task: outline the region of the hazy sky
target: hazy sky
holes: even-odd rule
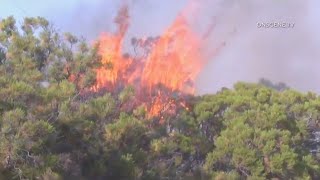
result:
[[[71,31],[79,35],[83,35],[89,39],[94,39],[103,31],[110,30],[112,27],[112,19],[115,15],[119,6],[121,5],[121,2],[128,2],[130,5],[130,12],[132,17],[131,22],[131,28],[128,36],[139,35],[146,35],[151,34],[155,35],[161,33],[166,26],[171,22],[186,2],[186,0],[175,0],[174,5],[171,0],[161,0],[161,3],[155,3],[155,0],[76,0],[48,0],[44,1],[36,0],[0,0],[0,17],[5,17],[13,14],[15,17],[20,18],[27,16],[41,16],[45,17],[55,24],[55,27],[59,28],[62,31]]]
[[[200,92],[205,93],[215,91],[223,86],[230,87],[235,82],[241,80],[254,82],[263,77],[267,78],[275,82],[281,81],[296,89],[304,91],[313,91],[320,92],[320,10],[320,1],[316,0],[261,0],[231,1],[224,1],[230,3],[219,9],[223,12],[219,17],[219,22],[216,29],[215,38],[220,39],[227,39],[228,35],[221,33],[233,28],[236,28],[236,34],[228,40],[227,45],[214,60],[210,61],[199,78],[198,85]],[[257,22],[280,22],[295,23],[294,28],[283,29],[279,28],[275,29],[257,28]]]
[[[53,23],[54,23],[55,27],[62,31],[71,31],[79,35],[90,36],[89,38],[93,38],[98,34],[91,34],[88,29],[95,29],[94,25],[95,26],[99,26],[99,28],[107,27],[107,23],[103,23],[104,19],[97,20],[96,11],[98,8],[100,13],[103,9],[104,17],[110,18],[116,11],[116,4],[111,0],[69,0],[48,0],[44,1],[38,0],[0,0],[0,17],[4,17],[12,15],[21,20],[24,16],[41,16],[45,17]],[[99,6],[103,2],[104,7]],[[107,18],[105,21],[109,21]],[[102,24],[106,24],[103,27]]]
[[[216,27],[213,32],[214,36],[209,41],[208,47],[213,51],[216,47],[215,43],[226,41],[226,47],[219,52],[216,57],[212,58],[199,77],[197,84],[198,92],[203,93],[215,92],[223,86],[230,87],[237,81],[248,81],[255,82],[260,78],[264,77],[276,82],[282,81],[295,88],[304,91],[312,90],[320,93],[320,8],[320,0],[248,0],[244,1],[236,0],[198,0],[206,5],[202,10],[203,18],[207,20],[216,16]],[[36,0],[0,0],[0,18],[12,15],[18,18],[26,16],[43,16],[50,20],[61,31],[70,31],[78,35],[82,35],[91,40],[96,38],[100,32],[112,29],[112,19],[116,13],[119,5],[126,0],[48,0],[44,1]],[[177,14],[184,6],[187,0],[127,0],[130,4],[132,18],[128,37],[137,36],[159,35],[172,21]],[[257,28],[257,22],[280,22],[295,23],[295,27],[290,29],[265,29]],[[205,21],[199,20],[198,25],[201,26]]]

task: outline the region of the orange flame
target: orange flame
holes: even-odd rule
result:
[[[141,90],[144,101],[153,102],[148,109],[149,117],[157,116],[173,102],[170,98],[166,97],[167,93],[159,93],[158,85],[162,85],[166,90],[172,92],[177,91],[184,94],[194,94],[195,90],[194,83],[197,76],[205,63],[204,59],[201,55],[202,40],[192,29],[188,24],[186,18],[180,15],[173,23],[154,43],[149,52],[142,61],[134,58],[122,56],[122,49],[124,37],[129,26],[129,21],[128,8],[124,7],[120,11],[115,21],[118,26],[118,30],[116,34],[104,33],[99,40],[100,44],[100,49],[99,53],[102,57],[102,62],[103,66],[97,69],[96,84],[91,90],[97,91],[100,89],[105,88],[111,91],[117,90],[117,86],[124,86],[132,83],[136,88]],[[145,97],[151,97],[154,92],[158,92],[153,101]],[[181,106],[186,109],[189,110],[182,101]]]
[[[179,16],[169,29],[163,35],[156,44],[153,50],[149,56],[145,67],[142,76],[142,81],[150,90],[156,85],[161,84],[165,86],[173,91],[177,90],[186,93],[194,93],[194,88],[192,84],[200,71],[202,66],[200,52],[199,53],[200,44],[198,39],[188,26],[186,20],[181,16]]]
[[[99,54],[100,54],[102,58],[102,62],[103,66],[98,69],[97,72],[97,82],[94,88],[96,90],[105,87],[113,89],[116,83],[121,77],[129,67],[132,62],[132,60],[128,58],[124,58],[122,55],[121,47],[122,48],[123,37],[118,35],[104,34],[100,39],[100,43]]]
[[[124,80],[118,78],[124,78],[126,77],[121,77],[129,67],[132,62],[132,60],[128,58],[124,58],[122,54],[122,47],[125,34],[129,26],[129,19],[128,8],[129,7],[125,6],[120,9],[118,16],[115,18],[115,22],[118,26],[118,30],[116,34],[104,33],[99,40],[99,46],[100,44],[99,53],[102,58],[103,67],[100,67],[97,71],[97,83],[92,89],[97,90],[101,88],[109,88],[109,90],[113,89],[115,85],[118,80]]]

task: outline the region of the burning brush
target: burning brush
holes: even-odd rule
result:
[[[103,66],[96,70],[97,76],[96,75],[97,82],[90,90],[97,92],[103,89],[115,93],[127,86],[132,85],[135,89],[136,95],[134,99],[136,105],[145,105],[149,118],[157,117],[161,119],[166,114],[174,116],[179,108],[183,108],[189,110],[185,100],[186,97],[195,93],[194,81],[206,62],[202,56],[201,49],[203,45],[203,39],[194,32],[188,24],[186,19],[183,15],[178,16],[171,26],[160,36],[156,38],[149,38],[139,39],[133,38],[131,42],[134,48],[135,56],[123,55],[122,49],[124,38],[129,26],[129,16],[128,7],[121,8],[115,20],[118,28],[117,32],[113,34],[107,33],[103,34],[99,40],[100,46],[100,52]]]

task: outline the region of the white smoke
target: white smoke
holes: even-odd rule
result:
[[[319,71],[320,65],[320,37],[318,33],[320,29],[320,15],[318,11],[320,4],[317,0],[290,0],[286,1],[272,0],[248,0],[244,1],[236,0],[198,0],[199,4],[203,7],[200,11],[201,15],[195,22],[195,27],[205,29],[214,20],[215,26],[211,37],[207,39],[209,43],[207,49],[215,51],[219,43],[226,41],[226,45],[216,56],[211,59],[197,80],[197,89],[199,94],[215,92],[223,87],[231,87],[237,81],[257,82],[261,78],[267,78],[274,82],[283,82],[294,88],[304,91],[313,91],[320,92],[320,75]],[[68,12],[51,12],[62,29],[81,34],[90,40],[95,40],[102,31],[111,31],[113,26],[112,19],[116,14],[119,7],[124,1],[102,0],[87,1],[80,0],[74,8]],[[127,45],[131,37],[152,36],[160,35],[172,22],[176,16],[185,6],[188,0],[163,0],[159,1],[151,0],[125,0],[130,4],[131,24],[128,34]],[[258,28],[256,23],[266,23],[269,22],[278,22],[295,23],[294,28]]]
[[[215,39],[228,39],[224,32],[234,28],[236,32],[231,39],[227,42],[226,46],[208,65],[200,76],[197,84],[199,93],[209,93],[217,91],[222,87],[231,87],[236,81],[244,81],[257,82],[259,78],[263,77],[275,82],[283,82],[294,88],[304,91],[313,91],[320,92],[320,75],[319,71],[320,65],[320,38],[318,33],[320,29],[319,22],[320,15],[317,11],[319,8],[319,3],[315,0],[304,1],[300,0],[280,1],[246,0],[248,1],[226,1],[214,9],[219,9],[214,13],[220,13],[214,34]],[[264,22],[283,22],[295,24],[294,28],[258,28],[256,24]]]

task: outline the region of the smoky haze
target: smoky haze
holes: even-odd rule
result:
[[[225,46],[211,59],[199,76],[196,85],[198,94],[213,93],[223,87],[231,87],[237,81],[257,82],[261,78],[266,78],[274,82],[283,82],[296,89],[303,91],[313,91],[320,92],[320,74],[318,70],[320,66],[320,38],[317,32],[320,32],[320,15],[317,11],[320,7],[320,3],[315,0],[290,0],[285,1],[273,0],[251,0],[243,1],[229,0],[217,1],[204,0],[199,1],[201,18],[198,18],[195,25],[200,28],[205,27],[214,21],[215,25],[211,35],[207,40],[207,50],[215,51],[219,43],[226,41]],[[132,19],[127,37],[152,36],[160,35],[186,4],[186,0],[176,0],[174,4],[171,0],[156,1],[148,0],[115,1],[95,1],[91,4],[81,0],[78,7],[68,14],[63,22],[63,26],[73,32],[78,32],[89,39],[95,39],[102,31],[113,31],[112,18],[116,15],[118,7],[124,2],[129,3]],[[275,22],[295,23],[293,28],[258,28],[256,23],[268,23]]]
[[[293,88],[303,91],[313,91],[320,92],[320,75],[319,71],[320,63],[319,59],[320,55],[320,38],[318,33],[320,29],[319,23],[320,13],[316,11],[319,9],[319,4],[316,0],[303,1],[299,0],[281,1],[269,0],[271,1],[253,0],[245,1],[225,1],[222,3],[216,3],[217,14],[218,18],[216,28],[213,34],[216,39],[228,39],[226,46],[208,65],[198,79],[197,86],[199,94],[215,92],[222,87],[231,87],[236,81],[242,81],[257,82],[259,78],[266,78],[275,82],[283,82]],[[279,22],[294,23],[295,27],[286,29],[280,28],[258,28],[256,23],[266,23],[269,22]],[[234,28],[236,33],[231,38],[224,33]]]
[[[55,12],[53,15],[50,11],[48,16],[54,23],[58,22],[60,31],[66,30],[83,36],[89,40],[95,40],[102,32],[109,31],[113,32],[115,27],[113,21],[113,20],[117,13],[119,8],[124,4],[129,5],[130,13],[130,28],[127,34],[128,37],[139,36],[153,36],[160,35],[167,26],[171,23],[178,13],[184,6],[188,0],[176,0],[173,5],[172,0],[163,0],[160,2],[156,2],[153,0],[122,0],[118,1],[108,0],[94,0],[90,1],[84,0],[79,0],[75,6],[67,12]]]

